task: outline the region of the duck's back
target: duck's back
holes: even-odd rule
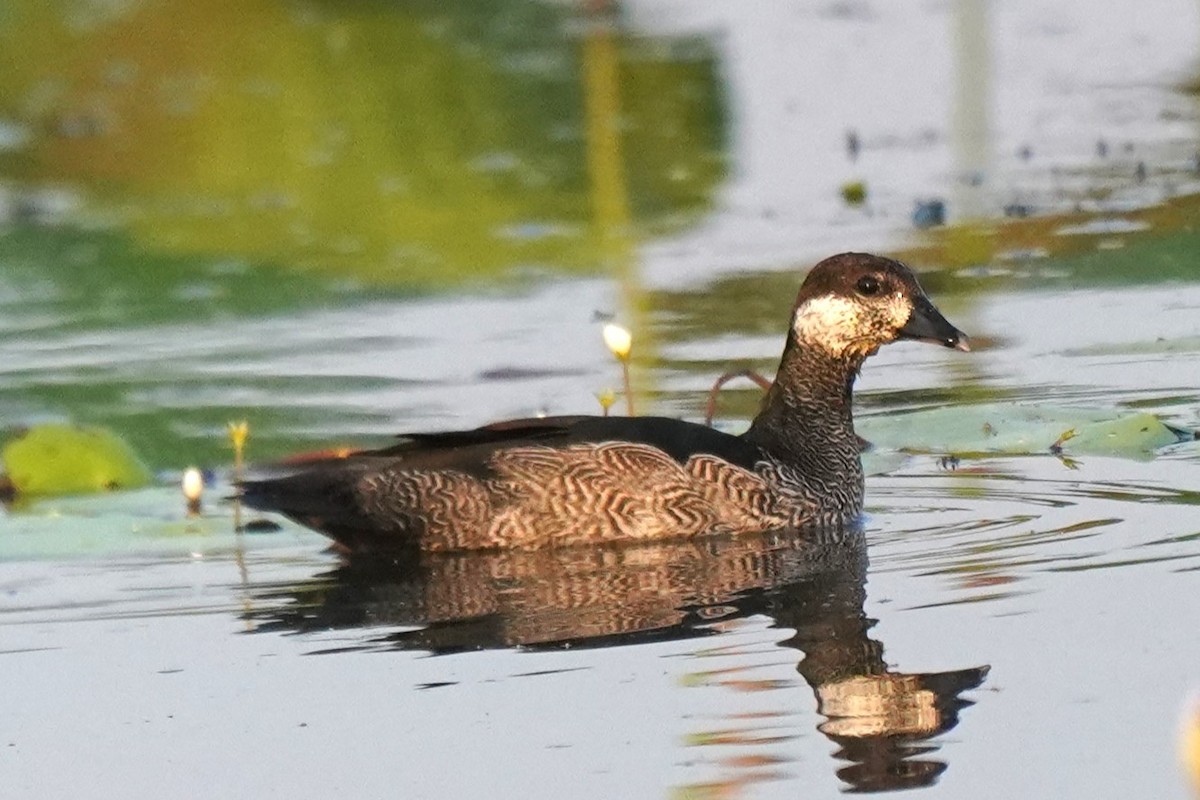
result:
[[[394,447],[312,465],[293,475],[243,485],[243,498],[250,506],[280,512],[326,533],[352,551],[411,546],[429,550],[541,546],[687,536],[713,532],[740,532],[778,528],[788,523],[788,511],[754,467],[764,459],[760,449],[738,437],[679,420],[651,417],[589,417],[584,416],[511,421],[470,431],[413,435]]]

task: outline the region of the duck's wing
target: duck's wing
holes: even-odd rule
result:
[[[739,437],[689,422],[661,417],[620,417],[566,416],[505,421],[471,430],[410,434],[393,446],[286,468],[273,468],[274,477],[240,483],[240,500],[252,508],[278,512],[327,534],[354,549],[378,538],[377,523],[364,505],[358,486],[376,475],[390,472],[456,474],[485,480],[495,475],[495,458],[500,452],[536,446],[557,449],[574,445],[602,443],[656,448],[681,464],[696,455],[709,455],[748,469],[761,458],[761,450]]]
[[[456,468],[474,474],[490,460],[490,456],[497,451],[530,445],[557,447],[600,442],[651,446],[663,451],[680,463],[685,463],[692,455],[709,454],[749,469],[761,456],[761,450],[740,438],[715,429],[681,420],[662,417],[604,417],[580,415],[510,420],[470,430],[409,434],[403,435],[400,443],[384,449],[362,452],[359,456],[372,459],[390,459],[418,469],[428,464],[431,468]]]

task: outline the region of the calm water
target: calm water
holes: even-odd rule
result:
[[[0,15],[0,21],[0,417],[9,427],[62,418],[109,427],[129,441],[162,476],[153,488],[95,497],[30,500],[0,518],[0,773],[12,797],[296,796],[778,798],[895,789],[932,797],[1189,797],[1175,745],[1185,698],[1199,686],[1200,442],[1146,445],[1144,413],[1184,430],[1200,429],[1200,218],[1196,97],[1184,91],[1200,42],[1194,3],[1013,2],[981,11],[940,5],[628,2],[614,28],[559,4],[466,2],[341,10],[334,4],[246,3],[238,14],[179,3],[30,3]],[[859,428],[879,445],[868,457],[868,514],[857,537],[832,546],[786,536],[549,553],[448,555],[413,563],[341,562],[301,528],[237,536],[223,495],[227,421],[249,419],[251,458],[534,413],[588,411],[620,377],[598,334],[611,314],[635,331],[635,380],[642,409],[700,418],[710,382],[730,365],[771,370],[803,267],[847,246],[902,253],[922,269],[936,304],[979,345],[971,355],[911,343],[885,348],[859,379]],[[187,519],[173,481],[193,462],[219,471],[202,517]],[[754,409],[758,390],[734,383],[721,396],[718,424],[736,430]],[[914,231],[914,203],[942,199],[951,228]],[[54,60],[10,45],[37,36],[56,47]],[[846,206],[840,189],[863,180],[867,205]]]

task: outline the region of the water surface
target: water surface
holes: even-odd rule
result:
[[[193,4],[16,3],[0,20],[0,40],[43,38],[55,59],[6,45],[0,91],[0,417],[9,428],[59,418],[107,426],[128,440],[162,477],[143,491],[19,502],[0,521],[0,771],[15,797],[267,796],[792,797],[894,789],[932,797],[1188,797],[1174,749],[1182,703],[1200,682],[1200,643],[1191,631],[1200,558],[1200,444],[1050,446],[1097,413],[1151,414],[1183,431],[1200,429],[1200,304],[1195,95],[1185,92],[1200,33],[1192,3],[1004,3],[980,17],[939,5],[642,2],[600,21],[564,4],[251,4],[217,19]],[[837,543],[782,536],[545,553],[450,555],[401,562],[341,562],[318,535],[286,523],[278,532],[237,535],[226,503],[227,421],[249,419],[252,459],[535,413],[589,412],[620,376],[598,333],[610,315],[633,327],[640,408],[700,419],[711,380],[731,366],[771,370],[803,267],[847,246],[906,254],[941,309],[978,344],[970,355],[909,343],[883,349],[859,378],[859,428],[884,444],[868,455],[868,511],[860,531]],[[189,463],[218,470],[202,517],[187,518],[173,481]],[[736,382],[720,395],[718,424],[735,431],[754,412],[759,390]],[[1005,449],[1013,405],[1046,413],[1053,434]],[[920,414],[948,409],[976,426],[952,449]],[[943,199],[950,227],[915,231],[914,203]],[[846,206],[840,188],[863,180],[867,204]]]

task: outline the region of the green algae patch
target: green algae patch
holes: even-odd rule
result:
[[[143,487],[150,483],[153,475],[129,445],[108,429],[60,424],[45,424],[30,428],[9,440],[0,451],[9,483],[17,496],[36,496],[82,494]]]

